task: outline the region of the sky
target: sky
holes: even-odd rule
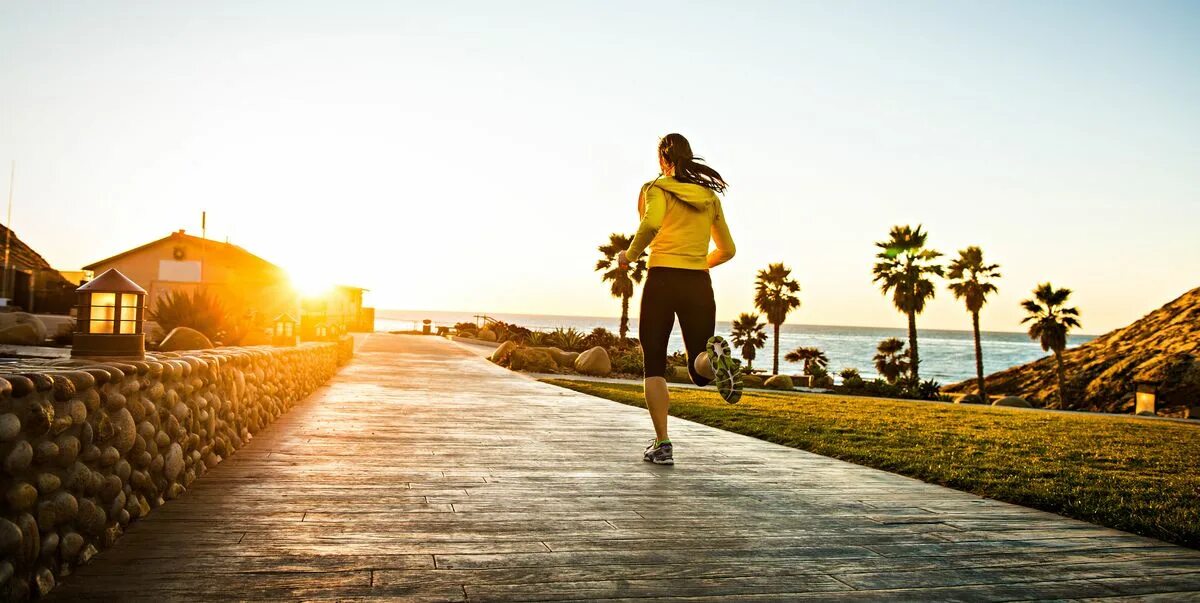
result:
[[[733,262],[712,271],[720,319],[751,310],[755,271],[782,260],[800,281],[802,304],[789,323],[902,327],[904,321],[871,281],[874,246],[894,224],[925,225],[931,246],[948,254],[978,244],[1005,275],[981,319],[984,330],[1020,330],[1020,301],[1043,280],[1072,290],[1088,334],[1125,325],[1200,283],[1200,3],[1192,2],[436,2],[54,2],[17,0],[0,3],[0,191],[8,193],[10,162],[16,162],[11,225],[20,236],[60,269],[74,269],[178,230],[199,234],[201,211],[208,212],[208,237],[231,241],[289,269],[301,283],[332,281],[370,288],[376,307],[613,316],[620,308],[592,268],[609,233],[636,230],[638,186],[657,175],[656,140],[677,131],[731,183],[723,202],[739,252]],[[970,328],[967,313],[943,287],[918,322],[924,328]]]

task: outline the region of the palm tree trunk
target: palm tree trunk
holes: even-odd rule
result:
[[[774,342],[773,365],[773,374],[779,374],[779,344],[780,324],[774,324]]]
[[[979,312],[972,312],[976,365],[979,394],[981,401],[985,404],[989,404],[984,376],[983,363],[979,322]]]
[[[1064,392],[1065,372],[1061,351],[1055,349],[1055,354],[1057,373],[1058,393],[1060,409],[1067,409],[1067,405]]]
[[[619,336],[621,340],[627,339],[626,338],[629,328],[628,324],[629,320],[628,316],[629,312],[629,304],[630,296],[622,296],[622,313],[619,328]]]
[[[919,382],[919,358],[915,312],[908,312],[908,319],[910,368],[910,373],[914,381]]]

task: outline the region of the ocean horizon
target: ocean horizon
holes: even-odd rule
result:
[[[780,373],[800,374],[803,364],[783,361],[783,355],[800,346],[818,347],[829,357],[829,369],[835,375],[843,368],[857,368],[866,379],[877,377],[872,360],[879,340],[894,336],[907,342],[907,329],[903,327],[872,327],[817,325],[784,323],[780,335]],[[558,328],[575,328],[586,333],[597,327],[603,327],[616,333],[620,317],[580,316],[487,312],[412,310],[376,310],[375,330],[379,332],[417,330],[426,318],[436,326],[451,326],[459,322],[476,322],[476,316],[486,315],[495,319],[540,331],[548,331]],[[970,330],[919,329],[922,378],[935,380],[944,385],[975,377],[974,336]],[[1022,332],[982,331],[981,336],[985,375],[1047,356],[1038,344]],[[770,368],[773,329],[769,324],[767,346],[759,351],[752,365],[756,368]],[[668,350],[683,350],[682,336],[677,327],[673,332]],[[1067,347],[1074,347],[1096,338],[1092,335],[1070,335]],[[730,321],[717,321],[717,333],[729,337]],[[630,335],[636,337],[638,320],[630,317]]]

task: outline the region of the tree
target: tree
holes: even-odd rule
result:
[[[957,299],[963,300],[972,318],[975,352],[978,390],[981,400],[986,403],[988,399],[986,391],[981,343],[979,314],[986,301],[987,296],[997,291],[997,287],[990,281],[1001,277],[998,264],[988,264],[984,262],[982,250],[975,245],[959,251],[959,256],[948,265],[947,278],[951,280],[949,288]]]
[[[756,357],[756,350],[765,346],[767,336],[764,329],[765,325],[759,321],[759,316],[755,314],[743,313],[732,323],[731,336],[732,343],[740,349],[742,357],[747,361],[747,371],[751,370],[753,361]]]
[[[768,269],[758,271],[756,279],[755,306],[766,315],[767,321],[774,326],[773,374],[779,374],[779,340],[780,328],[790,311],[800,306],[800,298],[796,295],[800,290],[800,284],[790,277],[791,270],[782,263],[768,264]]]
[[[829,361],[827,356],[821,349],[814,347],[800,347],[786,354],[785,360],[789,362],[804,362],[804,374],[811,374],[814,367],[827,370]]]
[[[880,283],[881,290],[885,295],[891,292],[894,306],[907,315],[909,340],[909,370],[914,381],[919,381],[919,358],[917,338],[916,316],[922,312],[928,300],[933,299],[936,291],[930,276],[942,276],[943,268],[934,262],[942,254],[934,250],[925,248],[927,235],[919,225],[915,230],[908,225],[892,227],[888,240],[874,243],[881,250],[876,254],[877,262],[873,269],[874,281]]]
[[[1022,301],[1021,304],[1028,314],[1021,323],[1030,323],[1028,333],[1030,338],[1039,341],[1043,350],[1053,352],[1055,358],[1059,401],[1060,408],[1067,408],[1064,390],[1065,372],[1062,355],[1066,347],[1068,332],[1073,328],[1080,328],[1079,311],[1073,307],[1064,307],[1071,293],[1070,289],[1062,288],[1056,289],[1049,283],[1043,283],[1033,290],[1034,298]]]
[[[632,238],[631,236],[612,233],[608,243],[597,248],[604,255],[597,263],[595,271],[604,271],[602,275],[602,281],[611,282],[611,295],[622,300],[622,311],[619,329],[619,336],[622,340],[626,339],[629,328],[629,301],[634,293],[635,285],[642,281],[647,269],[646,265],[645,254],[641,256],[627,268],[621,268],[618,259],[618,255],[624,253],[628,248]]]
[[[905,356],[905,343],[900,339],[892,337],[881,341],[877,347],[877,352],[873,359],[876,370],[890,384],[896,383],[900,376],[909,370],[908,364],[909,360]]]

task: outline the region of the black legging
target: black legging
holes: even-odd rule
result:
[[[697,356],[706,349],[707,340],[715,334],[715,301],[709,271],[661,267],[653,267],[649,271],[642,293],[639,323],[639,336],[643,352],[645,377],[665,377],[668,343],[676,315],[678,315],[688,359],[688,371],[693,383],[702,386],[708,384],[711,380],[697,373],[693,365]]]

